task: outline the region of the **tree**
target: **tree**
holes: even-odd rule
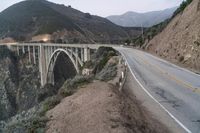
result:
[[[85,13],[85,17],[89,19],[93,18],[92,17],[90,13]]]
[[[125,40],[125,44],[130,45],[131,41],[132,40],[129,39]]]
[[[180,7],[174,12],[173,17],[174,17],[181,12],[185,10],[184,9],[194,0],[184,0],[180,5]]]
[[[62,43],[63,42],[62,39],[58,39],[57,38],[56,43]]]

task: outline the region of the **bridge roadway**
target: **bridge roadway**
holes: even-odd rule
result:
[[[25,46],[38,46],[38,47],[42,45],[42,46],[55,47],[55,46],[58,47],[63,48],[61,47],[66,47],[79,48],[83,48],[87,47],[91,49],[97,49],[102,46],[116,47],[116,45],[106,44],[63,44],[47,43],[9,43],[3,44],[4,43],[0,44],[0,46],[6,45],[7,46],[11,46],[9,47],[14,46],[22,46],[20,47]]]
[[[100,45],[88,44],[76,44],[78,45],[70,44],[42,44],[43,46],[52,47],[71,47],[84,48],[88,47],[91,49],[96,49],[101,46],[111,46],[117,50],[123,55],[126,60],[133,77],[148,96],[166,112],[185,132],[192,133],[200,133],[200,76],[194,73],[163,60],[159,58],[144,52],[137,50],[129,48],[120,47],[115,45],[104,45],[98,44]],[[16,45],[20,46],[27,45],[27,44],[10,44],[10,46]],[[41,44],[28,44],[30,45],[34,45],[41,46]]]

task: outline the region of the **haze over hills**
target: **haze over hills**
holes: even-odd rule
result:
[[[155,11],[144,13],[131,12],[131,11],[121,15],[116,15],[106,17],[112,22],[118,25],[126,27],[142,27],[140,26],[146,27],[150,27],[159,23],[171,17],[176,9],[177,9],[177,7],[173,7],[173,8],[166,9],[161,11]]]
[[[0,13],[0,38],[3,39],[9,37],[13,38],[18,41],[31,41],[32,37],[45,34],[50,34],[49,39],[53,41],[59,40],[63,42],[70,43],[94,43],[98,42],[103,43],[118,43],[123,41],[129,38],[128,33],[121,27],[114,24],[107,20],[107,19],[81,12],[69,6],[60,5],[43,0],[27,0],[29,1],[24,1],[14,5],[8,8]]]

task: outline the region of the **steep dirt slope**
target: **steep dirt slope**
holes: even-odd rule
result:
[[[88,85],[82,87],[78,92],[71,96],[67,97],[59,104],[53,109],[48,112],[47,115],[50,119],[47,125],[47,129],[46,133],[58,132],[59,133],[169,133],[168,129],[156,120],[152,118],[150,113],[149,113],[138,103],[136,99],[129,98],[124,94],[118,91],[115,86],[104,82],[96,81]]]
[[[176,16],[161,33],[156,36],[147,44],[146,49],[150,52],[154,53],[175,63],[183,65],[183,66],[193,70],[200,71],[200,1],[198,0],[193,0],[193,2],[181,13]]]

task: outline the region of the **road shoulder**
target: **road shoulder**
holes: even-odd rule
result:
[[[132,75],[130,71],[127,72],[127,77],[123,90],[126,94],[138,100],[140,104],[140,106],[144,107],[145,110],[150,113],[151,118],[158,121],[164,125],[169,129],[171,133],[175,133],[180,132],[178,133],[183,133],[186,131],[180,127],[165,111],[150,97],[149,96],[141,87],[137,82]]]

